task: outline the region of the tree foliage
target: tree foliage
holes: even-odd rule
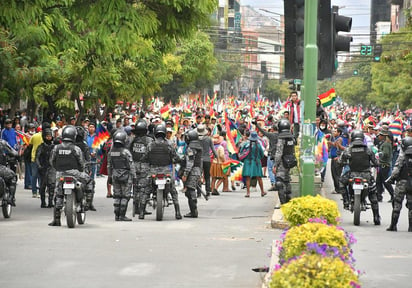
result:
[[[191,37],[198,27],[208,24],[210,14],[217,8],[217,1],[201,0],[197,1],[177,0],[141,1],[121,0],[117,1],[91,0],[40,0],[26,1],[8,0],[2,2],[0,13],[0,40],[2,49],[0,53],[0,102],[9,103],[17,99],[27,99],[53,111],[66,108],[73,109],[75,100],[81,109],[90,108],[102,101],[110,108],[118,99],[136,101],[159,90],[162,84],[169,82],[172,78],[169,53],[173,53],[178,42]]]

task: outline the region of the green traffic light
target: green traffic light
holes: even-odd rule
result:
[[[374,59],[375,62],[380,62],[380,56],[375,56]]]
[[[358,74],[358,70],[354,70],[353,73],[354,76],[357,76]]]

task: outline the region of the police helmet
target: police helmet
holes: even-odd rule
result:
[[[155,127],[154,131],[154,135],[156,138],[160,137],[165,138],[166,136],[166,126],[163,124],[159,124]]]
[[[352,142],[356,140],[362,141],[363,143],[364,139],[364,134],[362,130],[353,130],[351,133],[350,137]]]
[[[278,129],[279,133],[286,132],[290,132],[291,125],[290,124],[289,120],[285,119],[281,119],[278,123]]]
[[[114,143],[118,143],[124,145],[127,137],[127,133],[125,131],[121,130],[120,130],[116,132],[115,133],[113,139]]]
[[[42,133],[42,137],[43,141],[47,143],[48,141],[46,137],[47,136],[52,136],[53,138],[52,131],[50,128],[47,128],[43,130]]]
[[[198,133],[196,129],[192,129],[188,131],[187,130],[185,137],[186,143],[190,143],[191,141],[198,140],[199,138],[199,137]]]
[[[76,133],[77,131],[76,141],[81,142],[79,141],[84,141],[86,136],[86,132],[84,128],[80,126],[76,126]]]
[[[148,129],[148,127],[146,121],[142,120],[140,120],[135,124],[135,128],[136,134],[142,135],[140,134],[146,134]]]
[[[65,141],[74,142],[76,138],[77,134],[76,128],[74,126],[70,125],[69,125],[65,127],[64,126],[62,133],[62,141]]]
[[[401,147],[403,151],[407,151],[405,150],[409,147],[412,147],[412,137],[408,137],[410,136],[406,137],[403,139],[402,139],[401,143]]]

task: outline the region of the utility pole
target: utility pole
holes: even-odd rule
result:
[[[318,55],[317,36],[318,0],[306,0],[305,5],[304,28],[305,26],[304,39],[304,54],[303,77],[303,88],[302,86],[303,101],[304,121],[302,127],[301,154],[300,190],[300,195],[314,195],[314,177],[315,173],[314,156],[314,146],[315,142],[313,125],[316,115],[316,88],[318,72]]]

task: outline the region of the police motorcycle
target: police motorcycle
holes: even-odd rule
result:
[[[4,218],[10,218],[12,213],[12,209],[11,194],[9,187],[6,183],[2,176],[1,178],[0,176],[0,202],[2,209],[2,213]],[[15,157],[17,157],[17,154],[7,153],[9,154],[4,155],[5,157],[6,166],[10,166],[14,164],[15,162]],[[4,144],[8,146],[8,150],[10,151],[14,151],[8,144]]]
[[[151,176],[153,188],[152,198],[148,200],[151,201],[153,209],[156,210],[156,220],[160,222],[163,218],[164,212],[164,208],[169,206],[170,204],[169,198],[169,194],[172,188],[172,178],[170,174],[156,173]]]
[[[8,187],[5,182],[3,178],[0,177],[0,201],[2,208],[2,213],[5,219],[6,218],[10,218],[12,211],[12,206],[9,200],[10,196],[9,188]]]
[[[366,198],[369,192],[369,187],[367,179],[360,177],[353,177],[349,179],[349,192],[350,210],[354,215],[353,222],[355,226],[360,226],[360,215],[361,211],[366,211],[367,208],[366,203]]]
[[[78,224],[84,224],[86,219],[86,214],[85,209],[86,201],[84,196],[85,188],[83,184],[75,177],[70,175],[62,175],[58,180],[57,189],[62,189],[64,197],[63,200],[63,210],[66,217],[66,221],[68,228],[75,228],[76,220]]]

